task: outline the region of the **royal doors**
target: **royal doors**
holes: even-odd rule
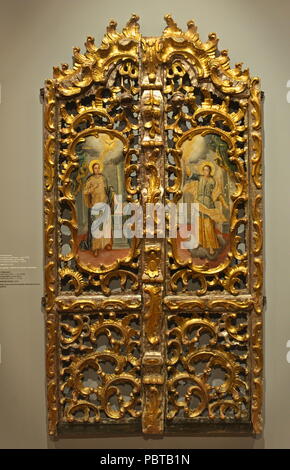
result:
[[[45,293],[43,300],[46,319],[47,393],[49,435],[142,432],[148,434],[210,432],[261,432],[263,274],[261,93],[258,78],[253,78],[238,64],[231,69],[227,51],[217,51],[218,37],[212,32],[205,43],[201,41],[193,21],[189,21],[186,32],[182,31],[169,15],[165,17],[167,25],[161,37],[141,37],[137,18],[134,14],[121,33],[117,31],[115,22],[111,21],[100,47],[96,47],[92,37],[87,37],[85,54],[75,47],[73,67],[55,67],[52,79],[46,81],[42,95],[44,104],[44,209]]]

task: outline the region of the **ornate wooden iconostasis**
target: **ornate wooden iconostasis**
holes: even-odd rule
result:
[[[239,64],[231,68],[227,51],[217,49],[218,37],[212,32],[205,43],[201,41],[192,20],[184,33],[168,14],[165,18],[167,25],[161,37],[144,37],[140,34],[137,16],[133,15],[123,30],[118,32],[114,21],[110,22],[100,47],[96,47],[92,37],[87,37],[85,54],[74,48],[74,66],[55,67],[52,79],[46,81],[43,92],[44,112],[44,178],[45,294],[43,300],[46,318],[47,390],[49,436],[101,434],[261,433],[262,388],[263,238],[261,100],[260,81]],[[169,210],[164,221],[164,236],[160,236],[158,209],[150,215],[146,207],[180,204],[195,204],[198,243],[184,243],[190,223],[182,224]],[[133,222],[128,211],[116,216],[116,195],[141,217]],[[112,222],[110,230],[101,237],[96,235],[100,227],[100,223]],[[145,234],[147,219],[154,220],[153,229]]]

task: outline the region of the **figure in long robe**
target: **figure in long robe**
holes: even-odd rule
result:
[[[184,192],[191,196],[191,202],[195,202],[199,204],[199,245],[207,250],[211,256],[217,250],[221,247],[217,236],[216,223],[223,223],[226,219],[220,208],[217,208],[215,203],[217,199],[222,199],[220,191],[212,174],[214,170],[214,164],[211,162],[204,163],[202,166],[202,174],[192,173],[189,179],[190,181],[184,185]]]
[[[109,186],[106,177],[101,172],[101,165],[98,160],[94,160],[90,165],[92,173],[88,178],[83,189],[84,202],[88,209],[88,228],[87,239],[81,244],[81,248],[93,251],[94,255],[97,256],[102,249],[112,250],[112,235],[111,230],[106,232],[107,237],[100,237],[99,232],[104,226],[104,224],[111,224],[111,213],[110,208],[112,204],[114,192],[113,188]]]

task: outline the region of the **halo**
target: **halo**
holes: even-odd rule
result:
[[[93,173],[93,167],[97,162],[100,168],[100,171],[104,170],[103,169],[103,162],[100,162],[102,161],[98,159],[94,159],[90,161],[89,166],[89,172],[92,173]]]
[[[209,160],[202,160],[199,164],[199,171],[201,175],[203,170],[204,166],[209,166],[211,169],[211,176],[214,176],[215,170],[215,166],[213,162]]]

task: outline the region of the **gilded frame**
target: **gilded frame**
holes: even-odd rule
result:
[[[58,351],[60,315],[67,312],[86,313],[118,311],[142,312],[144,333],[142,381],[144,386],[142,423],[144,433],[164,433],[162,422],[164,411],[156,415],[157,408],[164,409],[164,364],[162,360],[166,327],[162,317],[164,311],[170,315],[182,312],[229,312],[229,328],[238,336],[239,332],[233,321],[238,312],[246,312],[249,318],[248,340],[250,345],[251,383],[251,431],[256,434],[262,433],[263,361],[263,219],[262,96],[259,79],[250,77],[249,71],[238,64],[231,69],[227,51],[218,52],[216,34],[212,33],[204,44],[200,39],[193,21],[189,21],[187,32],[182,32],[169,14],[165,17],[167,25],[161,38],[142,38],[139,31],[138,17],[134,14],[121,33],[117,31],[115,22],[111,21],[100,47],[96,48],[93,37],[87,37],[85,54],[80,53],[80,48],[74,48],[74,64],[71,69],[65,64],[54,68],[53,78],[46,81],[43,93],[44,113],[44,290],[43,304],[46,317],[46,350],[48,430],[50,436],[57,437],[60,412],[59,389],[59,355]],[[74,131],[74,119],[65,110],[65,100],[78,97],[97,86],[103,87],[115,64],[131,63],[142,64],[140,91],[140,101],[136,109],[140,114],[140,122],[148,125],[140,129],[140,162],[130,160],[132,149],[122,134],[110,129],[124,144],[124,154],[126,165],[126,184],[128,195],[138,195],[138,200],[153,202],[162,201],[172,191],[177,199],[181,189],[178,177],[180,170],[180,146],[189,133],[210,132],[214,127],[192,129],[176,139],[176,146],[174,150],[176,182],[173,188],[166,187],[166,156],[170,150],[166,142],[163,118],[167,104],[162,101],[162,79],[158,67],[163,69],[176,58],[191,62],[199,80],[210,84],[221,95],[236,99],[244,116],[247,129],[244,150],[238,150],[235,139],[241,131],[239,127],[241,116],[228,111],[225,104],[216,105],[206,99],[197,112],[207,115],[222,115],[229,121],[230,131],[224,137],[229,143],[232,158],[237,162],[236,180],[237,184],[236,201],[247,201],[247,253],[240,255],[237,249],[238,235],[236,231],[240,223],[235,209],[231,214],[231,256],[235,256],[240,263],[238,267],[229,267],[230,258],[215,270],[200,269],[179,260],[172,240],[168,240],[175,267],[185,268],[183,276],[192,275],[201,280],[201,288],[195,297],[177,294],[169,290],[164,269],[166,251],[157,239],[140,245],[140,240],[136,240],[129,257],[117,261],[114,265],[90,270],[80,264],[77,271],[59,265],[61,261],[69,261],[75,257],[74,241],[77,224],[70,189],[70,174],[77,160],[74,150],[77,140],[83,136]],[[108,283],[112,274],[118,271],[120,278],[132,277],[132,293],[111,295]],[[63,257],[58,252],[58,230],[61,222],[70,227],[73,247],[69,256]],[[228,268],[224,281],[225,293],[215,297],[206,291],[206,275],[214,276]],[[97,295],[83,292],[84,282],[83,271],[100,276],[95,281],[103,290]],[[79,103],[77,119],[84,119],[92,113],[105,114],[97,91],[96,98],[90,110]],[[62,199],[72,207],[70,220],[62,219],[59,214],[59,176],[61,181]],[[67,150],[60,149],[59,116],[67,123]],[[76,290],[67,296],[59,290],[59,280],[68,277]],[[242,292],[234,286],[239,272],[247,275],[247,290]],[[130,171],[139,171],[139,184],[132,188],[130,178]],[[137,267],[135,259],[140,254],[143,270],[136,275],[132,270]],[[238,160],[244,151],[248,164],[246,174]],[[83,132],[91,135],[108,130],[93,126]],[[67,159],[59,174],[58,155],[62,152]],[[156,106],[160,106],[161,112],[156,113]]]

